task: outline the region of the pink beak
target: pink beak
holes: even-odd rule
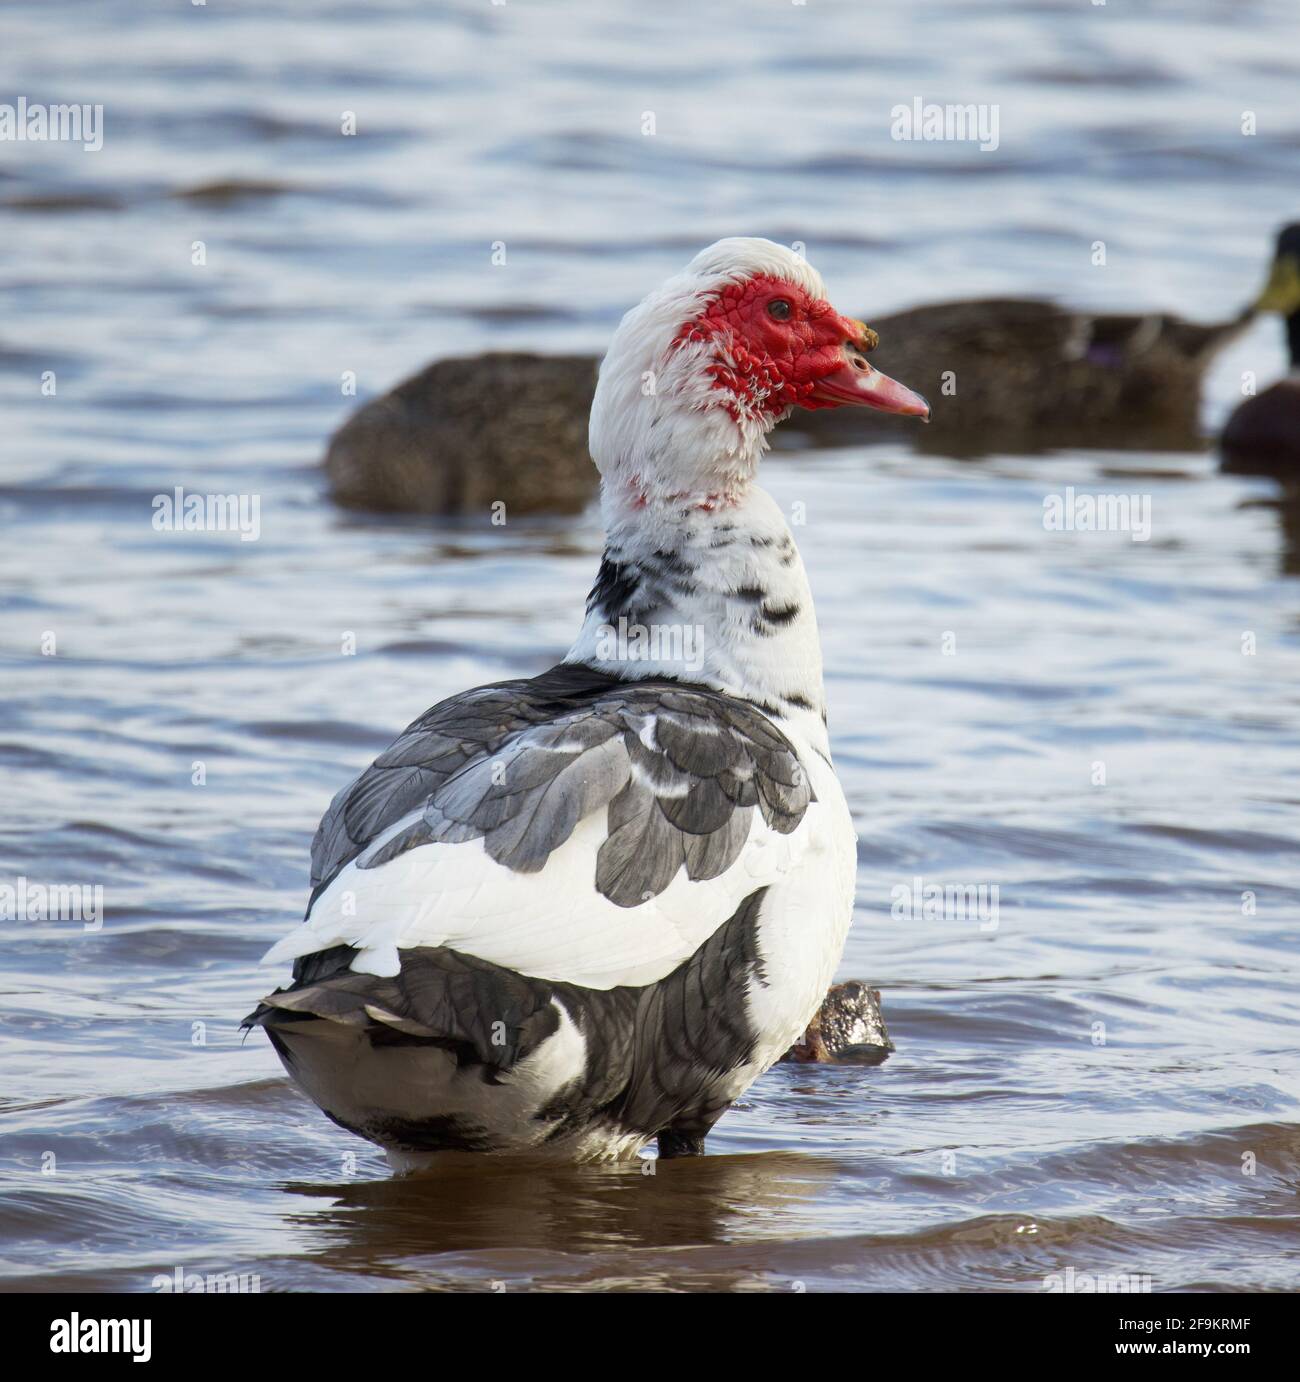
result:
[[[930,417],[930,407],[926,399],[873,367],[860,346],[850,343],[845,345],[843,365],[817,382],[812,391],[812,398],[822,402],[866,407],[889,413],[916,416],[928,422]],[[874,342],[874,332],[866,338]]]

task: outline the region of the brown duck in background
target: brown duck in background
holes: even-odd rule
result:
[[[1167,314],[1095,315],[1036,300],[997,298],[927,305],[871,322],[881,339],[871,361],[887,373],[902,372],[932,403],[931,425],[910,434],[915,448],[961,458],[997,452],[1024,454],[1059,448],[1194,450],[1206,445],[1199,423],[1200,381],[1210,361],[1250,320],[1249,310],[1228,322],[1198,325]],[[798,430],[819,443],[850,442],[845,421],[833,411],[808,415],[812,425]],[[785,444],[796,441],[787,429]]]
[[[1231,322],[1203,326],[1162,314],[1094,315],[1035,300],[988,299],[928,305],[873,321],[880,340],[871,361],[889,374],[915,380],[933,404],[932,423],[908,432],[910,442],[928,452],[967,457],[995,452],[1032,453],[1058,447],[1177,450],[1196,449],[1205,444],[1198,423],[1201,376],[1212,356],[1247,324],[1249,311]],[[332,437],[325,460],[332,498],[348,508],[428,514],[484,513],[500,500],[510,513],[577,512],[596,494],[598,475],[587,454],[586,433],[598,362],[589,357],[491,353],[436,362],[355,412]],[[864,432],[846,410],[828,409],[802,414],[775,434],[779,446],[861,445]],[[873,419],[872,439],[894,431],[895,418]]]
[[[1288,344],[1290,373],[1263,392],[1242,402],[1230,416],[1221,437],[1222,469],[1230,473],[1272,475],[1287,481],[1300,481],[1300,223],[1292,224],[1281,230],[1269,278],[1254,310],[1280,313],[1285,320]]]
[[[587,428],[598,362],[594,357],[491,353],[479,357],[441,359],[355,411],[332,437],[324,460],[332,499],[348,508],[427,514],[488,513],[495,501],[505,502],[508,514],[580,511],[595,493],[599,477],[587,452]]]

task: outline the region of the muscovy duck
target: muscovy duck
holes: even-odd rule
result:
[[[540,676],[479,687],[433,706],[331,803],[314,840],[307,920],[268,952],[268,962],[295,961],[293,984],[266,997],[245,1024],[263,1026],[292,1077],[335,1122],[386,1149],[394,1167],[409,1168],[447,1151],[550,1153],[583,1160],[627,1159],[656,1137],[661,1157],[699,1153],[713,1123],[803,1032],[825,997],[851,921],[856,855],[854,827],[830,758],[818,634],[808,580],[783,512],[754,481],[773,426],[795,408],[862,407],[927,418],[927,402],[870,364],[875,332],[831,308],[821,278],[799,255],[765,239],[722,239],[623,318],[600,369],[588,436],[600,477],[607,542],[580,633],[563,662]]]

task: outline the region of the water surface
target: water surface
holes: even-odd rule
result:
[[[323,439],[353,405],[339,381],[355,370],[363,398],[440,354],[504,346],[599,350],[622,311],[705,242],[736,232],[803,240],[847,311],[999,291],[1222,317],[1255,289],[1275,224],[1294,215],[1297,52],[1289,3],[1082,6],[1074,4],[847,6],[657,7],[369,4],[173,6],[107,3],[5,6],[0,92],[106,104],[105,149],[0,145],[0,396],[4,410],[0,878],[103,885],[106,922],[2,924],[0,1266],[5,1287],[146,1290],[172,1271],[256,1273],[261,1289],[1039,1289],[1055,1271],[1149,1275],[1153,1289],[1294,1287],[1299,1283],[1296,814],[1300,761],[1300,523],[1265,483],[1218,476],[1211,455],[1074,454],[957,463],[882,444],[770,459],[764,482],[792,510],[819,606],[836,758],[861,835],[857,917],[841,971],[879,984],[898,1051],[883,1067],[776,1068],[717,1127],[707,1160],[646,1167],[456,1166],[440,1179],[391,1180],[379,1153],[335,1128],[289,1086],[261,1034],[241,1044],[236,1022],[275,980],[256,960],[302,912],[310,835],[330,795],[425,706],[472,683],[542,670],[568,646],[601,549],[597,521],[382,521],[332,510],[316,467]],[[888,109],[914,97],[1000,103],[999,150],[891,142]],[[259,495],[261,538],[154,532],[150,499],[174,488]],[[1150,496],[1152,537],[1046,531],[1042,499],[1069,486]],[[999,924],[891,916],[895,890],[917,878],[998,888]],[[1206,424],[1232,404],[1240,369],[1280,370],[1280,332],[1262,321],[1211,374]]]

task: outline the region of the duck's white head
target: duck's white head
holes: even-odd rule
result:
[[[725,503],[748,487],[772,427],[795,408],[858,406],[927,418],[927,401],[872,367],[866,357],[878,339],[863,322],[842,315],[829,303],[821,277],[802,257],[775,242],[758,238],[726,238],[712,245],[623,317],[602,364],[590,418],[589,449],[602,475],[607,502],[644,504],[667,499]]]

